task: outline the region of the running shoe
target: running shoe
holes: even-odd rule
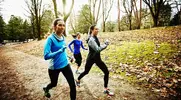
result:
[[[48,98],[52,97],[51,96],[49,92],[46,88],[47,87],[43,87],[44,93],[44,95]]]
[[[80,87],[80,81],[76,80],[76,83],[77,87]]]
[[[107,89],[103,91],[105,92],[104,93],[110,96],[113,96],[115,94],[109,90],[111,89]]]

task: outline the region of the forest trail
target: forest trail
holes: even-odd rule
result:
[[[49,82],[48,72],[47,70],[48,66],[48,62],[43,59],[44,58],[37,57],[33,55],[28,54],[16,49],[12,48],[12,46],[1,46],[0,49],[0,69],[1,67],[0,76],[0,99],[3,100],[44,100],[46,99],[43,95],[42,87],[48,84]],[[150,92],[139,87],[133,86],[123,80],[115,78],[112,76],[110,76],[109,83],[109,87],[115,94],[116,95],[111,98],[107,98],[107,97],[103,92],[103,73],[97,73],[90,71],[90,73],[84,77],[81,81],[81,87],[77,89],[77,100],[105,100],[109,99],[114,100],[158,100],[159,97],[153,93]],[[53,88],[50,92],[52,96],[49,100],[69,100],[69,87],[65,79],[62,74],[60,74],[59,79],[59,81],[57,87]],[[74,72],[75,72],[75,68],[71,67],[73,71]],[[78,76],[74,74],[74,75],[75,80]],[[71,64],[71,66],[76,66],[73,64]],[[83,65],[82,68],[83,70]]]

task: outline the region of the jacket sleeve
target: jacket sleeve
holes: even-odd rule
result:
[[[74,43],[74,39],[71,43],[70,42],[68,46],[71,52],[73,52],[72,47],[71,49],[71,45]]]
[[[64,47],[55,52],[51,52],[52,41],[51,38],[47,38],[47,40],[44,46],[44,59],[47,60],[53,58],[55,58],[53,57],[60,53],[64,51]]]
[[[83,46],[83,42],[81,40],[81,46],[84,50],[88,50]]]
[[[91,36],[88,42],[88,45],[96,52],[100,52],[106,48],[107,46],[108,45],[104,44],[100,46],[96,45],[98,44],[96,43],[94,38],[92,37]]]

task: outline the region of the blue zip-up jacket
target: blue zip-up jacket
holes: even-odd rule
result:
[[[82,41],[77,39],[74,39],[71,43],[70,42],[68,46],[72,53],[73,52],[75,54],[79,54],[80,52],[80,47],[81,47],[86,50],[88,49],[84,48]],[[71,45],[74,44],[74,51],[72,50]]]
[[[53,33],[49,36],[48,37],[44,46],[44,59],[46,60],[50,60],[50,62],[49,69],[53,69],[51,70],[63,68],[68,65],[68,62],[67,53],[65,49],[66,49],[66,45],[64,36],[61,37],[61,38],[56,35],[56,33]]]

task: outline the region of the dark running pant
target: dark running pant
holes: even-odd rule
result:
[[[96,59],[90,59],[92,60],[87,60],[86,63],[84,72],[83,72],[79,75],[78,80],[79,80],[85,76],[87,74],[88,74],[93,64],[96,63],[96,64],[104,73],[104,87],[107,88],[108,84],[109,76],[109,72],[106,65],[105,64],[101,59],[97,60],[98,59],[94,60]]]
[[[75,61],[78,66],[80,67],[82,62],[82,58],[81,53],[77,54],[74,54],[74,57],[76,61]]]
[[[74,77],[71,69],[69,63],[67,66],[61,69],[51,70],[49,69],[48,71],[51,82],[51,83],[47,85],[46,89],[49,90],[52,88],[57,86],[58,78],[60,72],[62,72],[68,83],[70,88],[70,94],[71,100],[76,100],[76,88],[74,80]]]

